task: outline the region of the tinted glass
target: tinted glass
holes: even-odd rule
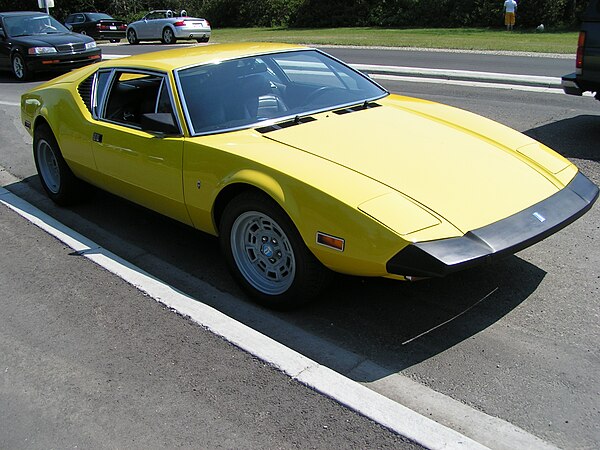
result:
[[[36,15],[34,16],[14,16],[5,18],[5,24],[9,35],[13,37],[29,35],[36,35],[51,34],[69,32],[69,30],[51,16],[43,15]]]
[[[177,71],[187,112],[195,133],[205,133],[228,130],[257,125],[261,122],[293,117],[365,102],[386,96],[387,92],[364,76],[345,65],[317,51],[308,50],[250,57],[214,64],[199,66]]]
[[[106,14],[102,13],[91,13],[86,15],[90,21],[95,21],[103,19],[113,19],[112,17]]]

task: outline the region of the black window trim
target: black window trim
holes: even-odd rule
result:
[[[129,73],[158,76],[162,78],[161,84],[157,98],[157,103],[160,96],[160,89],[166,85],[168,90],[169,98],[171,102],[175,123],[178,129],[178,135],[183,136],[183,128],[177,110],[174,96],[169,81],[169,75],[165,72],[127,67],[113,67],[108,69],[100,69],[95,73],[92,91],[92,114],[94,118],[99,121],[113,124],[141,131],[145,131],[140,126],[133,124],[128,124],[107,119],[105,117],[108,95],[112,89],[117,73]],[[96,89],[98,76],[100,72],[107,72],[111,72],[108,82],[106,84],[100,104],[94,107],[97,97]],[[100,114],[95,114],[97,110]]]

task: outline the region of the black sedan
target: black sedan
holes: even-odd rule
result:
[[[101,60],[101,51],[91,37],[71,32],[55,19],[47,14],[36,12],[0,12],[0,70],[11,70],[18,80],[26,80],[35,72],[59,70],[66,70],[87,65]]]
[[[74,13],[69,15],[65,21],[65,26],[74,32],[90,36],[97,40],[107,39],[111,42],[118,42],[125,37],[125,33],[127,28],[127,24],[104,13],[92,12],[85,12],[83,13]]]

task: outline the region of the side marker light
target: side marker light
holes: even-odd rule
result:
[[[344,251],[345,245],[345,240],[341,238],[335,237],[321,232],[317,232],[317,237],[316,239],[318,244],[340,251]]]

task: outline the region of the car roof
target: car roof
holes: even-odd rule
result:
[[[141,54],[115,60],[111,60],[101,64],[106,67],[135,67],[168,71],[186,67],[219,62],[249,56],[305,49],[309,47],[292,44],[268,43],[232,43],[230,44],[217,44],[191,47]]]
[[[29,11],[13,11],[9,12],[0,12],[0,17],[4,17],[25,16],[37,16],[35,15],[43,16],[47,16],[47,14],[39,12]]]

